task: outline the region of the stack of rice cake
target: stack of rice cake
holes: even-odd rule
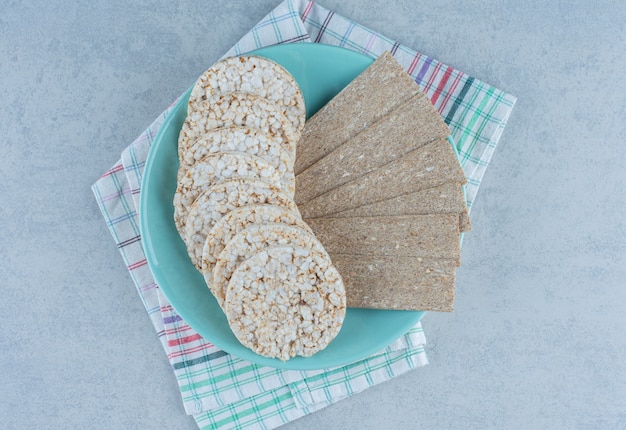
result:
[[[300,140],[295,164],[296,182],[295,200],[304,219],[327,250],[344,280],[348,307],[413,310],[452,311],[456,268],[460,263],[460,233],[471,230],[463,189],[466,179],[448,138],[450,131],[437,111],[412,79],[389,53],[385,53],[307,122]]]
[[[343,281],[325,249],[302,219],[294,200],[295,186],[294,164],[297,144],[305,123],[305,106],[301,91],[292,76],[278,64],[260,57],[244,56],[229,58],[216,63],[199,78],[190,95],[187,115],[178,140],[179,166],[174,204],[174,221],[194,266],[201,271],[209,288],[226,314],[229,325],[240,342],[260,355],[286,360],[297,355],[309,356],[326,347],[338,333],[345,317],[346,297]]]

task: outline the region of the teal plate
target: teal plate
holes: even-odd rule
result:
[[[147,159],[143,177],[140,204],[140,225],[143,244],[149,266],[161,290],[182,318],[205,339],[224,351],[257,364],[285,369],[308,370],[329,368],[357,361],[383,349],[410,329],[423,317],[424,311],[394,311],[348,308],[342,330],[327,348],[308,358],[296,357],[285,362],[260,356],[242,345],[233,334],[221,309],[207,287],[202,276],[193,266],[187,255],[185,245],[178,234],[173,221],[173,204],[178,166],[177,143],[179,132],[185,119],[189,90],[181,98],[169,114],[154,140]],[[300,43],[280,45],[258,50],[253,53],[274,60],[286,68],[295,78],[303,92],[309,118],[373,62],[370,57],[342,48],[318,44]]]

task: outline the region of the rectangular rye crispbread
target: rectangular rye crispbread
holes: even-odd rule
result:
[[[461,184],[452,182],[413,193],[402,195],[331,215],[338,218],[383,216],[414,215],[419,215],[445,213],[459,213],[460,232],[466,232],[472,229]]]
[[[320,218],[308,220],[307,223],[329,254],[359,255],[396,256],[406,256],[426,258],[451,259],[460,262],[459,221],[458,214],[436,214],[386,217]]]
[[[366,174],[434,140],[446,138],[451,133],[432,103],[420,91],[406,102],[366,129],[351,138],[321,159],[296,176],[296,189],[295,202],[300,204],[341,185]]]
[[[420,91],[418,86],[389,52],[385,52],[313,116],[307,121],[301,138],[298,144],[294,170],[296,175],[300,173],[343,143],[383,117]]]
[[[422,259],[410,257],[359,256],[341,255],[331,255],[331,260],[341,275],[345,285],[347,306],[357,308],[389,309],[394,310],[410,310],[443,311],[448,312],[453,311],[456,261],[447,259]]]
[[[447,140],[441,139],[432,142],[402,157],[348,183],[342,185],[299,205],[302,216],[306,219],[318,218],[406,194],[412,193],[444,184],[450,182],[464,184],[466,179],[454,152],[451,146]]]

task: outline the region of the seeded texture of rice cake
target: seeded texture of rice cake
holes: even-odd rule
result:
[[[352,180],[364,175],[417,149],[432,141],[447,138],[450,134],[450,130],[432,104],[423,93],[419,92],[405,103],[369,127],[348,140],[333,151],[297,175],[296,203],[300,204]]]
[[[385,52],[314,115],[307,121],[298,148],[298,153],[294,167],[296,176],[341,145],[350,138],[367,128],[412,97],[416,95],[421,90],[415,82],[389,52]]]
[[[241,263],[267,248],[271,246],[288,245],[325,251],[322,246],[310,230],[298,226],[273,223],[265,224],[252,224],[234,236],[219,255],[213,273],[213,279],[211,283],[211,289],[220,305],[223,306],[227,286],[233,273]]]
[[[377,169],[348,183],[342,185],[299,205],[300,212],[305,219],[319,218],[405,194],[419,191],[441,185],[448,182],[465,183],[466,179],[454,152],[451,146],[447,140],[437,140],[407,154],[401,158]]]
[[[437,214],[433,215],[416,215],[384,217],[323,218],[312,219],[307,221],[308,225],[329,254],[333,256],[338,254],[353,255],[398,256],[449,259],[460,262],[459,219],[457,214]]]
[[[332,264],[327,254],[315,250],[291,246],[273,246],[255,255],[241,264],[233,274],[227,288],[224,310],[233,333],[242,344],[260,355],[285,361],[294,356],[308,357],[327,347],[339,332],[344,321],[346,308],[345,291],[341,276]]]
[[[297,83],[293,77],[285,68],[269,59],[256,56],[243,55],[236,57],[231,57],[220,60],[203,73],[192,88],[188,103],[188,113],[197,110],[202,110],[205,104],[216,102],[220,95],[235,92],[241,92],[256,95],[272,101],[282,111],[298,133],[302,131],[305,121],[306,113],[303,95]]]
[[[179,151],[186,151],[195,140],[201,138],[209,131],[223,127],[244,126],[256,128],[273,137],[277,136],[281,138],[291,158],[295,160],[296,144],[300,136],[291,123],[280,109],[271,101],[259,96],[240,92],[234,92],[221,95],[215,102],[203,104],[202,108],[189,112],[179,134],[178,145]]]
[[[416,310],[453,312],[456,269],[456,261],[452,259],[436,259],[405,257],[331,255],[332,261],[341,275],[344,282],[348,307],[399,310]]]
[[[190,209],[185,222],[184,239],[191,261],[198,270],[202,270],[202,253],[207,236],[211,229],[219,219],[229,212],[239,207],[250,205],[266,204],[283,206],[292,211],[297,212],[297,207],[294,202],[283,194],[277,186],[260,180],[252,179],[237,179],[224,181],[211,187],[198,197]]]
[[[235,127],[222,128],[211,131],[196,140],[184,151],[179,150],[179,163],[178,178],[179,182],[189,169],[195,164],[210,154],[222,152],[244,152],[261,158],[275,169],[281,179],[281,186],[287,194],[293,196],[295,191],[295,175],[293,171],[293,160],[283,145],[282,139],[277,136],[273,137],[257,129],[243,126],[233,126]]]
[[[227,179],[260,179],[280,187],[281,183],[280,179],[274,168],[259,157],[242,152],[223,152],[210,154],[190,168],[178,183],[173,202],[174,208],[174,221],[180,233],[184,228],[185,220],[189,209],[198,196],[215,184]]]
[[[302,221],[299,212],[290,209],[284,206],[278,206],[267,204],[260,204],[258,205],[248,205],[234,209],[216,222],[209,232],[205,241],[202,253],[202,260],[201,271],[205,278],[207,285],[211,288],[212,280],[212,274],[219,255],[236,234],[253,224],[278,223],[289,225],[296,225],[302,228],[309,229],[308,225]]]
[[[451,182],[435,187],[395,197],[334,214],[331,216],[338,218],[381,216],[418,215],[446,213],[458,213],[460,220],[460,232],[468,232],[471,227],[462,185],[458,183]]]

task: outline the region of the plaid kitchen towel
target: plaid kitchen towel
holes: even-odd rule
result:
[[[425,340],[420,323],[386,349],[366,359],[342,367],[320,371],[284,371],[256,365],[225,353],[200,337],[176,312],[161,293],[149,270],[141,243],[137,213],[143,168],[152,141],[174,103],[121,154],[121,159],[91,187],[105,219],[175,373],[186,412],[193,415],[200,428],[274,428],[417,367],[427,363],[424,347]],[[324,8],[313,2],[289,0],[282,3],[263,19],[224,56],[236,55],[273,44],[301,42],[338,45],[375,57],[387,50],[393,54],[426,93],[449,126],[457,144],[463,168],[468,179],[467,196],[470,207],[478,189],[480,182],[515,102],[514,97]]]

